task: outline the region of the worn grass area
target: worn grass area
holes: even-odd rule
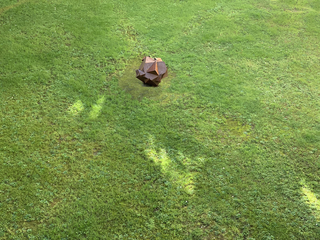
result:
[[[19,1],[3,0],[0,6],[0,239],[320,239],[319,221],[320,115],[320,70],[319,66],[320,2],[316,0],[284,0],[180,1],[164,0],[158,5],[151,1],[79,0],[43,0]],[[161,57],[168,65],[171,78],[165,78],[158,88],[146,88],[130,74],[142,55]]]

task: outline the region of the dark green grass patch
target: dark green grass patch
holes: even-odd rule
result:
[[[320,238],[319,133],[319,7],[316,1],[261,1],[257,0],[237,1],[163,1],[157,6],[147,1],[20,1],[0,2],[0,239],[316,239]],[[158,88],[145,87],[134,76],[134,69],[138,68],[144,55],[160,56],[168,65],[170,77],[164,79]]]

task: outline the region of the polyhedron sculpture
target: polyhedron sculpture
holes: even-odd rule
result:
[[[142,63],[139,68],[136,72],[136,77],[144,83],[151,86],[158,86],[161,81],[163,78],[168,76],[166,64],[163,62],[161,58],[155,58],[147,57],[147,56],[142,59]]]

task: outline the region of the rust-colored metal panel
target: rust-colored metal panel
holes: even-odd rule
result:
[[[136,77],[144,83],[151,86],[158,86],[158,85],[164,77],[167,77],[168,75],[166,64],[163,62],[161,58],[152,58],[147,56],[142,59],[142,62],[138,70],[136,70]]]
[[[158,66],[157,62],[154,62],[151,67],[146,71],[149,73],[150,73],[158,75],[159,74],[158,70]]]

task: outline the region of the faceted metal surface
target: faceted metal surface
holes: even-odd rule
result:
[[[142,59],[142,62],[138,70],[136,70],[136,77],[144,83],[151,86],[158,86],[161,81],[163,78],[168,76],[166,64],[163,62],[161,58],[155,58],[147,57],[147,56]]]

